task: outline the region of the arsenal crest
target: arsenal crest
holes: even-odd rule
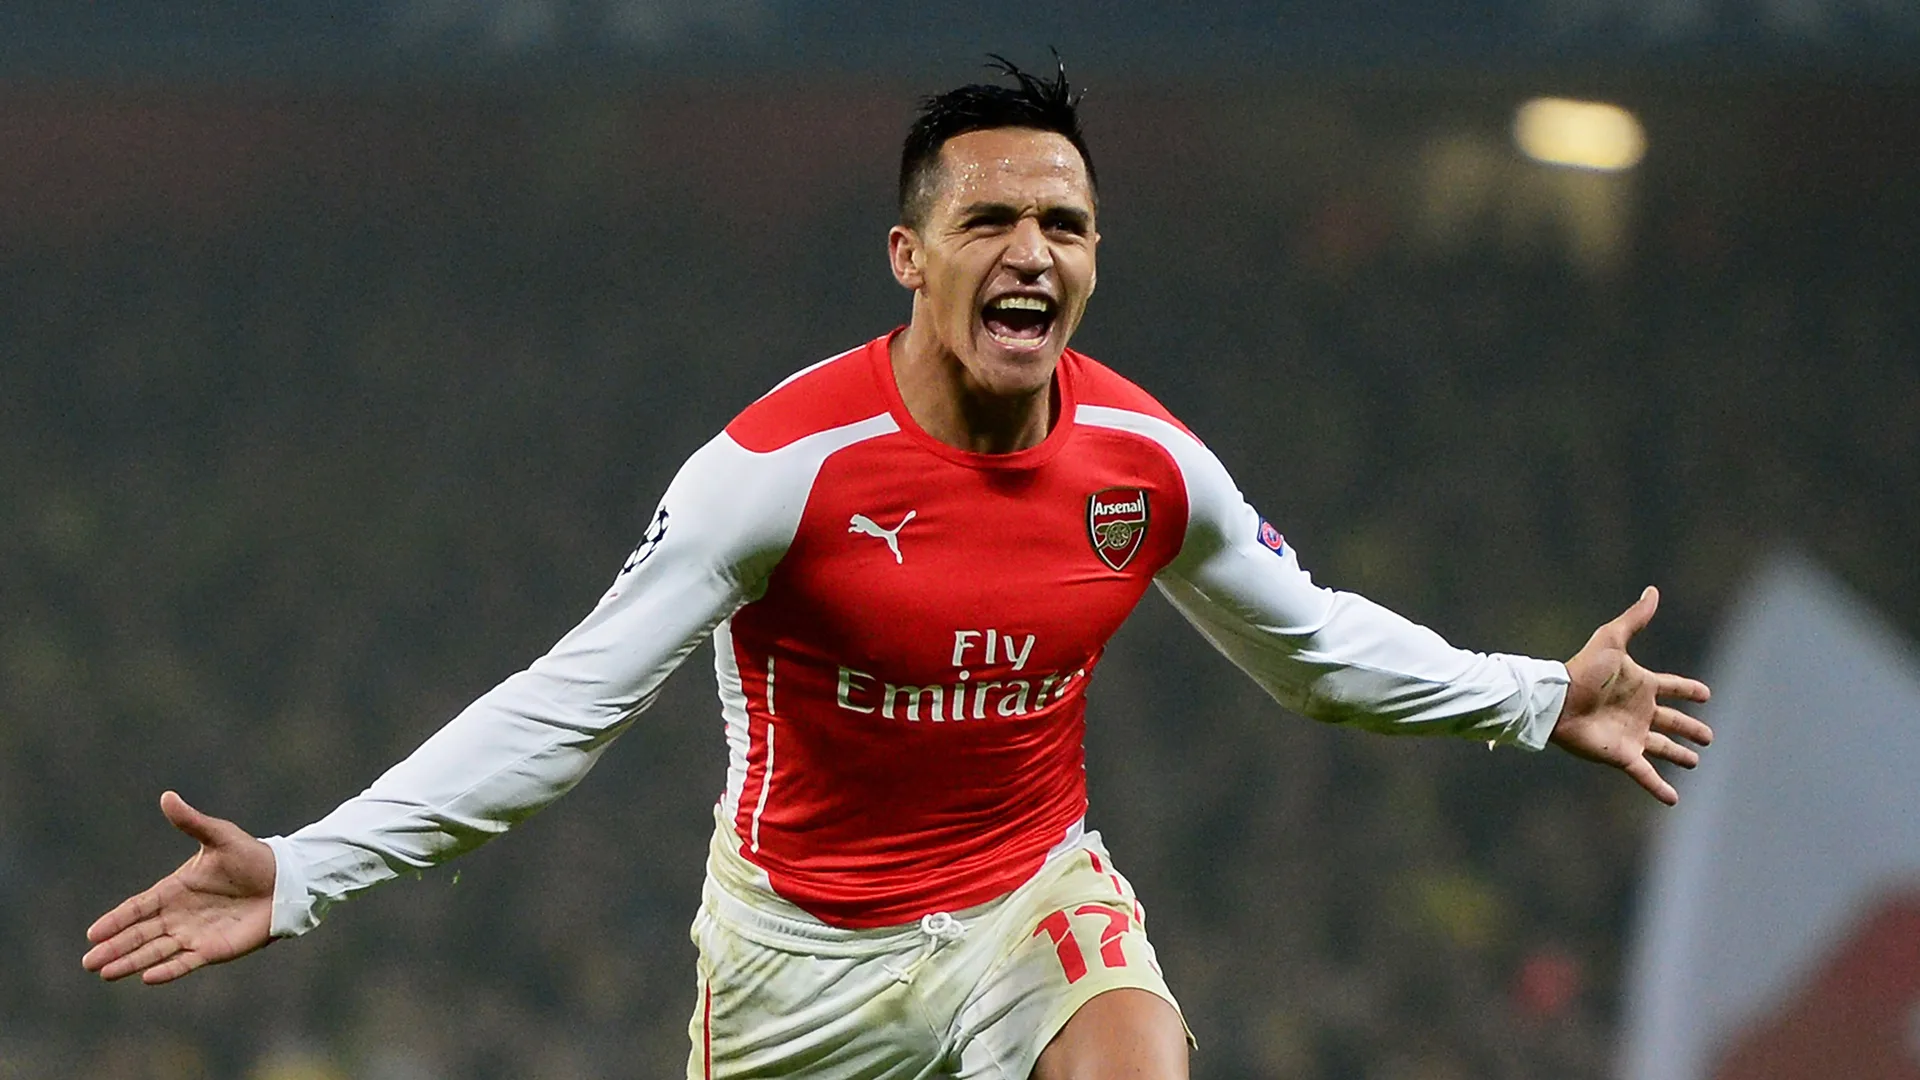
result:
[[[1111,569],[1118,571],[1124,569],[1143,545],[1149,521],[1148,498],[1144,489],[1126,488],[1108,488],[1092,494],[1088,500],[1088,522],[1089,536],[1095,552]]]

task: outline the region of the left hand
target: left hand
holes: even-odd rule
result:
[[[1663,760],[1691,770],[1700,761],[1698,751],[1676,740],[1682,739],[1703,746],[1711,742],[1712,732],[1706,724],[1658,701],[1668,697],[1699,703],[1707,701],[1711,692],[1704,683],[1677,675],[1649,672],[1627,655],[1628,640],[1649,623],[1658,606],[1659,592],[1650,585],[1630,608],[1595,631],[1586,645],[1566,663],[1570,682],[1561,713],[1549,740],[1579,757],[1619,768],[1656,798],[1669,806],[1678,803],[1678,792],[1654,769],[1653,760]]]

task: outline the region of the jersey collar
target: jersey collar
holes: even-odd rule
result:
[[[901,326],[869,343],[867,350],[870,367],[883,394],[889,411],[905,434],[927,450],[947,460],[970,468],[989,469],[1030,469],[1049,461],[1071,437],[1076,407],[1075,380],[1078,358],[1070,349],[1064,350],[1055,371],[1054,384],[1060,395],[1059,415],[1045,438],[1034,446],[1008,453],[980,453],[953,447],[928,434],[912,417],[905,404],[893,374],[890,356],[890,342],[906,328]]]

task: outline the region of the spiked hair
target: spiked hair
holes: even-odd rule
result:
[[[920,111],[904,142],[899,179],[899,211],[901,223],[915,228],[923,223],[938,185],[941,147],[950,139],[969,132],[1000,128],[1027,128],[1061,134],[1076,148],[1085,166],[1090,187],[1097,189],[1094,166],[1079,125],[1077,108],[1084,94],[1072,90],[1061,59],[1056,51],[1056,76],[1046,80],[1023,70],[1001,56],[991,54],[989,67],[1014,80],[1017,85],[969,84],[922,99]]]

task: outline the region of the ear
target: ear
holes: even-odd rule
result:
[[[888,233],[888,249],[890,266],[895,278],[902,286],[912,290],[917,290],[924,286],[923,251],[920,239],[912,229],[904,225],[894,225]]]

